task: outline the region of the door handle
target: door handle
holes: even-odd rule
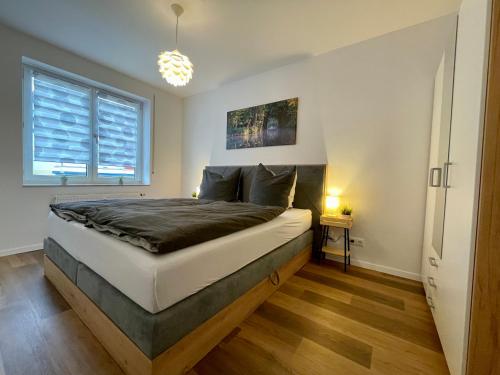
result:
[[[435,279],[433,277],[429,276],[426,278],[428,279],[428,283],[431,287],[436,288],[437,288],[437,286],[435,282]]]
[[[432,257],[429,257],[428,260],[431,266],[436,267],[438,267],[438,262],[437,264],[436,258]]]
[[[441,168],[436,167],[430,169],[429,184],[430,187],[439,187],[441,186],[441,182],[442,170]],[[438,172],[437,181],[437,183],[434,183],[435,178],[435,174],[436,170]]]
[[[449,178],[449,167],[454,164],[450,162],[445,162],[443,166],[443,172],[444,176],[443,177],[443,187],[445,188],[449,188],[451,187],[448,182]]]

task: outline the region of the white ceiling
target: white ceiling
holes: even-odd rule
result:
[[[134,77],[165,89],[179,96],[187,96],[215,88],[225,83],[377,36],[451,13],[458,10],[460,0],[197,0],[0,0],[0,22],[4,23]],[[169,8],[172,2],[179,2],[186,10],[180,18],[179,50],[190,57],[195,66],[193,79],[185,88],[175,88],[162,81],[156,66],[157,53],[163,49],[172,50],[175,46],[175,17]]]

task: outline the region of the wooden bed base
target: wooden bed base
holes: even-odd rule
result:
[[[124,371],[130,375],[170,375],[185,374],[215,346],[245,319],[287,280],[308,262],[311,257],[311,246],[308,246],[287,263],[277,270],[279,277],[273,279],[267,278],[184,337],[174,345],[152,360],[147,357],[63,272],[45,255],[44,260],[45,275],[62,295],[85,324]]]

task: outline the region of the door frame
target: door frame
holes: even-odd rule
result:
[[[500,0],[492,0],[490,40],[484,131],[479,194],[479,204],[472,295],[472,301],[467,362],[467,375],[500,375],[500,296]]]

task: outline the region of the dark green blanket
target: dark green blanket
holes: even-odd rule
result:
[[[270,221],[284,212],[284,208],[271,206],[261,206],[249,203],[216,201],[189,199],[135,199],[131,200],[113,200],[70,202],[50,205],[51,210],[60,217],[66,220],[75,220],[89,227],[114,236],[119,239],[141,247],[153,253],[167,253],[231,234],[250,227]]]

